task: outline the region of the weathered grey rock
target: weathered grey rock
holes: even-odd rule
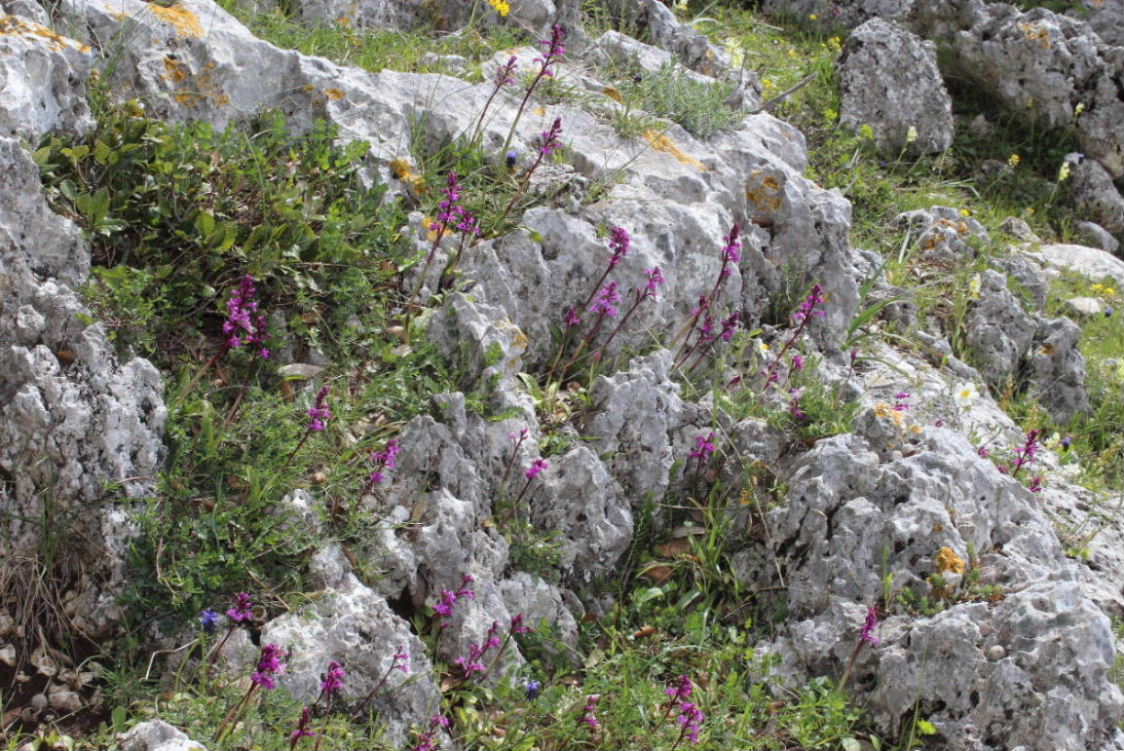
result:
[[[1099,282],[1107,278],[1112,280],[1116,285],[1124,287],[1124,260],[1100,249],[1070,244],[1050,244],[1039,246],[1027,252],[1033,257],[1038,257],[1044,262],[1052,266],[1076,272],[1095,282]]]
[[[121,618],[115,598],[123,586],[124,560],[129,527],[120,508],[107,502],[109,483],[123,483],[114,493],[134,497],[151,495],[163,455],[161,439],[165,415],[160,375],[146,360],[135,358],[121,364],[114,355],[100,324],[88,325],[81,320],[90,314],[73,291],[87,278],[90,254],[75,225],[51,213],[42,195],[37,170],[29,155],[10,138],[0,138],[0,397],[0,471],[12,480],[0,486],[0,508],[8,519],[7,534],[0,542],[1,555],[28,565],[27,576],[40,576],[34,569],[46,535],[65,542],[59,549],[89,574],[80,581],[59,582],[67,591],[67,627],[92,640],[107,635]],[[39,519],[59,519],[59,526],[44,528]]]
[[[1049,294],[1050,273],[1039,264],[1024,255],[1016,254],[1009,257],[998,257],[990,260],[991,264],[997,269],[1007,274],[1009,287],[1013,281],[1021,297],[1026,298],[1028,302],[1032,303],[1036,312],[1042,312],[1045,308]]]
[[[1069,311],[1078,316],[1091,317],[1103,314],[1104,306],[1100,299],[1091,297],[1073,297],[1065,300],[1065,305]]]
[[[206,751],[204,745],[191,739],[183,732],[166,722],[156,719],[139,723],[117,738],[119,751]]]
[[[1057,423],[1064,424],[1077,414],[1087,411],[1089,407],[1088,395],[1084,385],[1086,373],[1085,361],[1078,346],[1081,335],[1081,328],[1068,318],[1040,319],[1033,343],[1028,354],[1030,393],[1046,408]]]
[[[1065,14],[1088,23],[1107,45],[1124,46],[1124,4],[1119,0],[1081,0],[1072,7],[1064,9]]]
[[[60,35],[43,25],[43,19],[14,14],[32,12],[21,5],[7,10],[14,15],[0,15],[0,91],[0,136],[18,136],[35,144],[48,130],[78,134],[88,131],[92,124],[84,85],[89,73],[92,54],[88,46]]]
[[[576,648],[578,644],[578,625],[575,615],[580,616],[582,612],[580,603],[574,595],[525,572],[517,572],[512,577],[499,581],[501,596],[508,612],[512,614],[522,614],[528,628],[537,629],[544,625],[551,629],[552,637],[569,647]]]
[[[287,650],[286,669],[279,679],[279,685],[301,700],[312,703],[320,693],[321,677],[332,660],[343,663],[348,673],[341,695],[348,701],[360,701],[387,675],[386,691],[380,691],[370,704],[384,723],[388,737],[398,744],[406,741],[411,724],[426,726],[435,706],[440,703],[440,695],[424,643],[412,632],[410,624],[394,613],[384,599],[357,580],[338,546],[329,546],[317,552],[310,564],[312,580],[320,591],[316,599],[305,609],[283,615],[267,623],[262,629],[261,642],[275,644]],[[392,669],[395,654],[404,649],[409,655],[408,674]]]
[[[610,573],[632,538],[632,517],[628,500],[593,452],[582,446],[551,459],[551,468],[541,476],[542,488],[529,498],[530,517],[537,527],[557,533],[563,544],[559,569],[579,582],[587,583],[596,576]]]
[[[976,250],[967,243],[971,238],[983,242],[988,241],[988,232],[974,219],[963,215],[954,207],[934,206],[927,210],[921,209],[900,213],[894,220],[896,225],[909,231],[908,244],[917,248],[921,256],[927,260],[944,263],[959,263],[976,256]]]
[[[848,38],[838,62],[838,73],[840,96],[840,125],[857,130],[865,125],[873,129],[875,146],[886,156],[917,155],[943,152],[951,145],[953,136],[951,102],[937,67],[935,45],[890,22],[875,18],[854,30]]]
[[[1078,239],[1082,244],[1103,250],[1111,254],[1116,254],[1120,247],[1120,242],[1101,226],[1093,222],[1081,220],[1074,223],[1074,230]]]
[[[892,591],[937,597],[928,578],[938,571],[938,556],[979,567],[978,584],[999,587],[1006,596],[994,605],[973,602],[962,577],[943,612],[931,617],[900,613],[895,599],[884,604],[877,648],[863,647],[851,683],[879,725],[893,730],[919,701],[949,747],[976,749],[1012,748],[1104,748],[1113,743],[1116,723],[1124,711],[1124,699],[1109,677],[1115,651],[1107,617],[1084,594],[1084,570],[1065,559],[1050,524],[1024,486],[1002,474],[958,434],[946,429],[924,428],[901,455],[883,458],[860,436],[846,435],[823,440],[785,469],[786,503],[769,514],[771,539],[754,568],[734,569],[758,586],[774,579],[769,559],[774,556],[787,585],[791,621],[773,649],[782,659],[782,675],[838,674],[849,661],[868,605],[883,596],[885,577],[892,575]],[[1008,719],[1053,703],[1080,708],[1077,712],[1041,712],[1030,730],[1015,729]],[[969,545],[979,558],[969,561]],[[990,647],[1002,646],[1003,657]]]
[[[1011,5],[970,0],[914,0],[907,24],[914,32],[929,39],[946,41],[950,50],[948,73],[966,77],[1008,110],[1031,122],[1052,128],[1072,128],[1083,153],[1099,162],[1114,179],[1124,175],[1124,98],[1114,83],[1124,72],[1124,47],[1105,46],[1089,25],[1038,7],[1022,13]]]
[[[817,28],[854,28],[874,18],[889,20],[900,18],[909,11],[913,0],[763,0],[761,7],[764,12],[779,19]]]
[[[1118,237],[1124,235],[1124,198],[1115,187],[1112,177],[1099,163],[1080,154],[1070,154],[1065,157],[1065,164],[1070,167],[1069,187],[1071,199],[1082,216],[1101,226],[1110,234]]]
[[[1004,219],[999,226],[1001,230],[1025,242],[1040,242],[1040,240],[1028,223],[1019,217],[1009,216]]]
[[[633,360],[628,371],[598,378],[591,393],[593,415],[581,432],[594,439],[592,447],[606,462],[606,467],[623,489],[633,508],[638,511],[645,505],[658,503],[667,490],[670,471],[675,459],[669,435],[680,427],[682,409],[678,386],[669,377],[673,354],[666,350],[660,350],[645,358]]]
[[[606,4],[620,19],[622,28],[645,30],[655,45],[677,54],[685,65],[703,74],[716,77],[722,74],[728,67],[729,61],[725,52],[711,43],[706,36],[689,25],[681,23],[670,8],[657,0],[611,0]]]
[[[994,386],[1001,386],[1005,379],[1014,376],[1022,359],[1029,348],[1038,326],[1034,318],[1024,310],[1017,298],[1008,290],[1005,278],[992,270],[982,272],[980,296],[969,312],[966,319],[966,341],[975,363],[984,377]]]

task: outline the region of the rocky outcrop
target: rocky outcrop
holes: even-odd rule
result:
[[[121,592],[128,523],[116,500],[152,494],[163,454],[162,434],[165,415],[160,374],[145,359],[118,360],[101,325],[89,323],[89,312],[75,291],[87,279],[90,252],[74,224],[50,212],[43,198],[37,168],[28,154],[11,138],[0,138],[0,328],[0,477],[0,506],[7,521],[0,539],[0,550],[8,563],[3,589],[4,606],[25,617],[37,618],[41,608],[52,614],[41,626],[47,639],[104,638],[120,620],[115,596]],[[28,582],[51,575],[63,602],[29,602]],[[39,556],[49,541],[70,540],[53,560]],[[42,571],[41,566],[58,566],[58,570]]]
[[[1106,46],[1087,24],[1038,7],[1023,13],[1010,5],[969,0],[940,1],[920,0],[914,2],[907,25],[916,33],[929,39],[942,40],[950,47],[949,69],[990,93],[1001,106],[1041,126],[1060,129],[1072,129],[1083,152],[1100,163],[1114,179],[1124,175],[1124,100],[1116,83],[1124,74],[1124,48]]]
[[[895,728],[918,707],[950,747],[973,749],[1028,747],[1068,749],[1107,748],[1118,742],[1116,723],[1124,708],[1124,698],[1107,676],[1114,662],[1114,642],[1107,617],[1082,593],[1083,569],[1065,558],[1050,525],[1027,490],[984,459],[959,434],[943,429],[925,428],[905,439],[891,457],[859,435],[844,435],[823,441],[783,471],[789,490],[785,506],[770,513],[769,554],[776,556],[788,587],[790,612],[795,619],[775,646],[787,669],[840,673],[857,643],[867,606],[890,592],[888,610],[876,635],[879,645],[861,650],[853,675],[855,689],[868,696],[868,709],[884,727]],[[932,615],[909,610],[922,596],[943,603],[943,612]],[[1010,716],[1034,717],[1033,722],[1011,726]],[[1075,711],[1041,712],[1043,704]]]
[[[849,35],[838,62],[838,75],[840,95],[840,124],[856,130],[865,125],[872,129],[875,146],[886,156],[899,157],[942,152],[951,145],[953,136],[951,101],[942,81],[936,62],[936,46],[893,24],[877,18],[866,22]]]

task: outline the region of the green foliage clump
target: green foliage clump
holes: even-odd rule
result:
[[[103,111],[93,132],[80,141],[51,135],[36,153],[48,195],[56,209],[75,219],[91,238],[96,273],[90,296],[99,313],[109,310],[115,297],[128,324],[121,333],[148,355],[181,353],[195,337],[212,333],[224,314],[225,297],[244,274],[252,274],[271,311],[288,310],[291,330],[311,335],[310,321],[321,321],[319,336],[348,333],[355,316],[365,312],[365,295],[392,283],[403,251],[397,235],[403,219],[395,204],[383,204],[384,186],[366,187],[361,172],[366,144],[335,145],[335,128],[319,121],[306,135],[292,134],[281,114],[264,114],[244,128],[234,126],[219,134],[206,123],[170,125],[146,117],[133,102]]]

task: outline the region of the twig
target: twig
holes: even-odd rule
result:
[[[785,99],[808,84],[816,78],[816,74],[810,74],[795,85],[774,97],[768,100],[756,109],[749,112],[750,115],[756,115],[766,111],[774,105]]]

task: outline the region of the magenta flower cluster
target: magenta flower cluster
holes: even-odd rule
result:
[[[683,367],[694,358],[688,370],[696,368],[712,350],[717,341],[730,341],[740,322],[740,312],[736,311],[720,319],[717,306],[722,286],[738,264],[741,256],[740,225],[734,223],[724,241],[722,252],[722,264],[710,292],[700,295],[697,305],[691,310],[691,317],[681,333],[686,333],[686,338],[676,359],[675,368]]]
[[[445,619],[450,618],[457,602],[461,599],[474,599],[476,593],[468,586],[474,582],[474,577],[470,574],[464,574],[462,578],[462,587],[457,590],[442,590],[440,600],[434,607],[434,611]]]
[[[690,678],[685,675],[680,675],[675,681],[665,689],[665,694],[672,700],[667,713],[678,712],[677,721],[681,728],[681,737],[685,736],[692,743],[699,743],[698,734],[702,723],[705,719],[704,715],[696,703],[685,701],[691,696],[693,688]]]
[[[226,615],[229,620],[236,623],[245,622],[249,622],[253,620],[253,605],[248,594],[244,592],[238,592],[235,597],[235,602],[234,606],[226,611]]]
[[[715,432],[710,432],[705,435],[701,434],[695,437],[695,447],[689,451],[689,457],[699,460],[700,464],[706,462],[716,449],[714,442],[715,436]]]
[[[870,606],[867,611],[865,621],[860,633],[860,641],[868,644],[873,647],[878,645],[880,641],[873,633],[877,629],[878,623],[877,610],[875,606]]]
[[[546,157],[551,155],[561,147],[561,143],[560,138],[562,130],[562,118],[557,116],[548,130],[541,133],[541,144],[539,150],[541,156]]]
[[[313,432],[319,432],[325,430],[327,421],[331,419],[331,412],[326,402],[329,391],[329,386],[325,385],[319,391],[315,399],[314,405],[306,411],[310,419],[308,427],[308,431]]]
[[[396,468],[396,458],[401,448],[394,439],[390,439],[382,450],[375,450],[370,452],[369,459],[375,467],[369,476],[368,481],[371,486],[381,484],[384,479],[384,471]]]
[[[437,733],[442,729],[447,729],[451,724],[448,718],[443,715],[437,714],[432,717],[430,721],[430,726],[428,730],[419,734],[418,742],[413,751],[436,751],[439,744],[436,740]]]
[[[222,327],[223,334],[227,337],[226,346],[232,349],[243,345],[260,347],[257,354],[265,360],[270,356],[270,350],[263,346],[267,338],[265,317],[258,311],[258,304],[255,298],[255,281],[252,275],[246,274],[237,289],[233,291],[230,298],[227,302],[228,316]]]
[[[431,227],[437,234],[437,241],[444,234],[454,228],[459,231],[471,234],[478,234],[479,230],[476,217],[460,203],[461,195],[461,188],[459,184],[459,179],[455,171],[449,171],[446,180],[446,187],[442,189],[445,197],[439,204],[435,222]]]
[[[547,460],[540,458],[536,458],[532,464],[524,473],[525,477],[529,481],[534,479],[545,470],[549,468],[550,464]]]
[[[282,661],[288,653],[277,645],[270,643],[262,647],[258,665],[251,677],[252,683],[270,691],[275,688],[275,677],[284,673],[285,667]]]
[[[347,675],[341,663],[333,660],[329,664],[327,672],[322,677],[322,681],[320,685],[321,691],[326,700],[330,703],[335,694],[344,686],[344,680]]]
[[[584,723],[591,729],[595,730],[600,727],[600,723],[596,713],[598,709],[598,704],[600,696],[596,694],[587,695],[587,701],[580,722]]]

